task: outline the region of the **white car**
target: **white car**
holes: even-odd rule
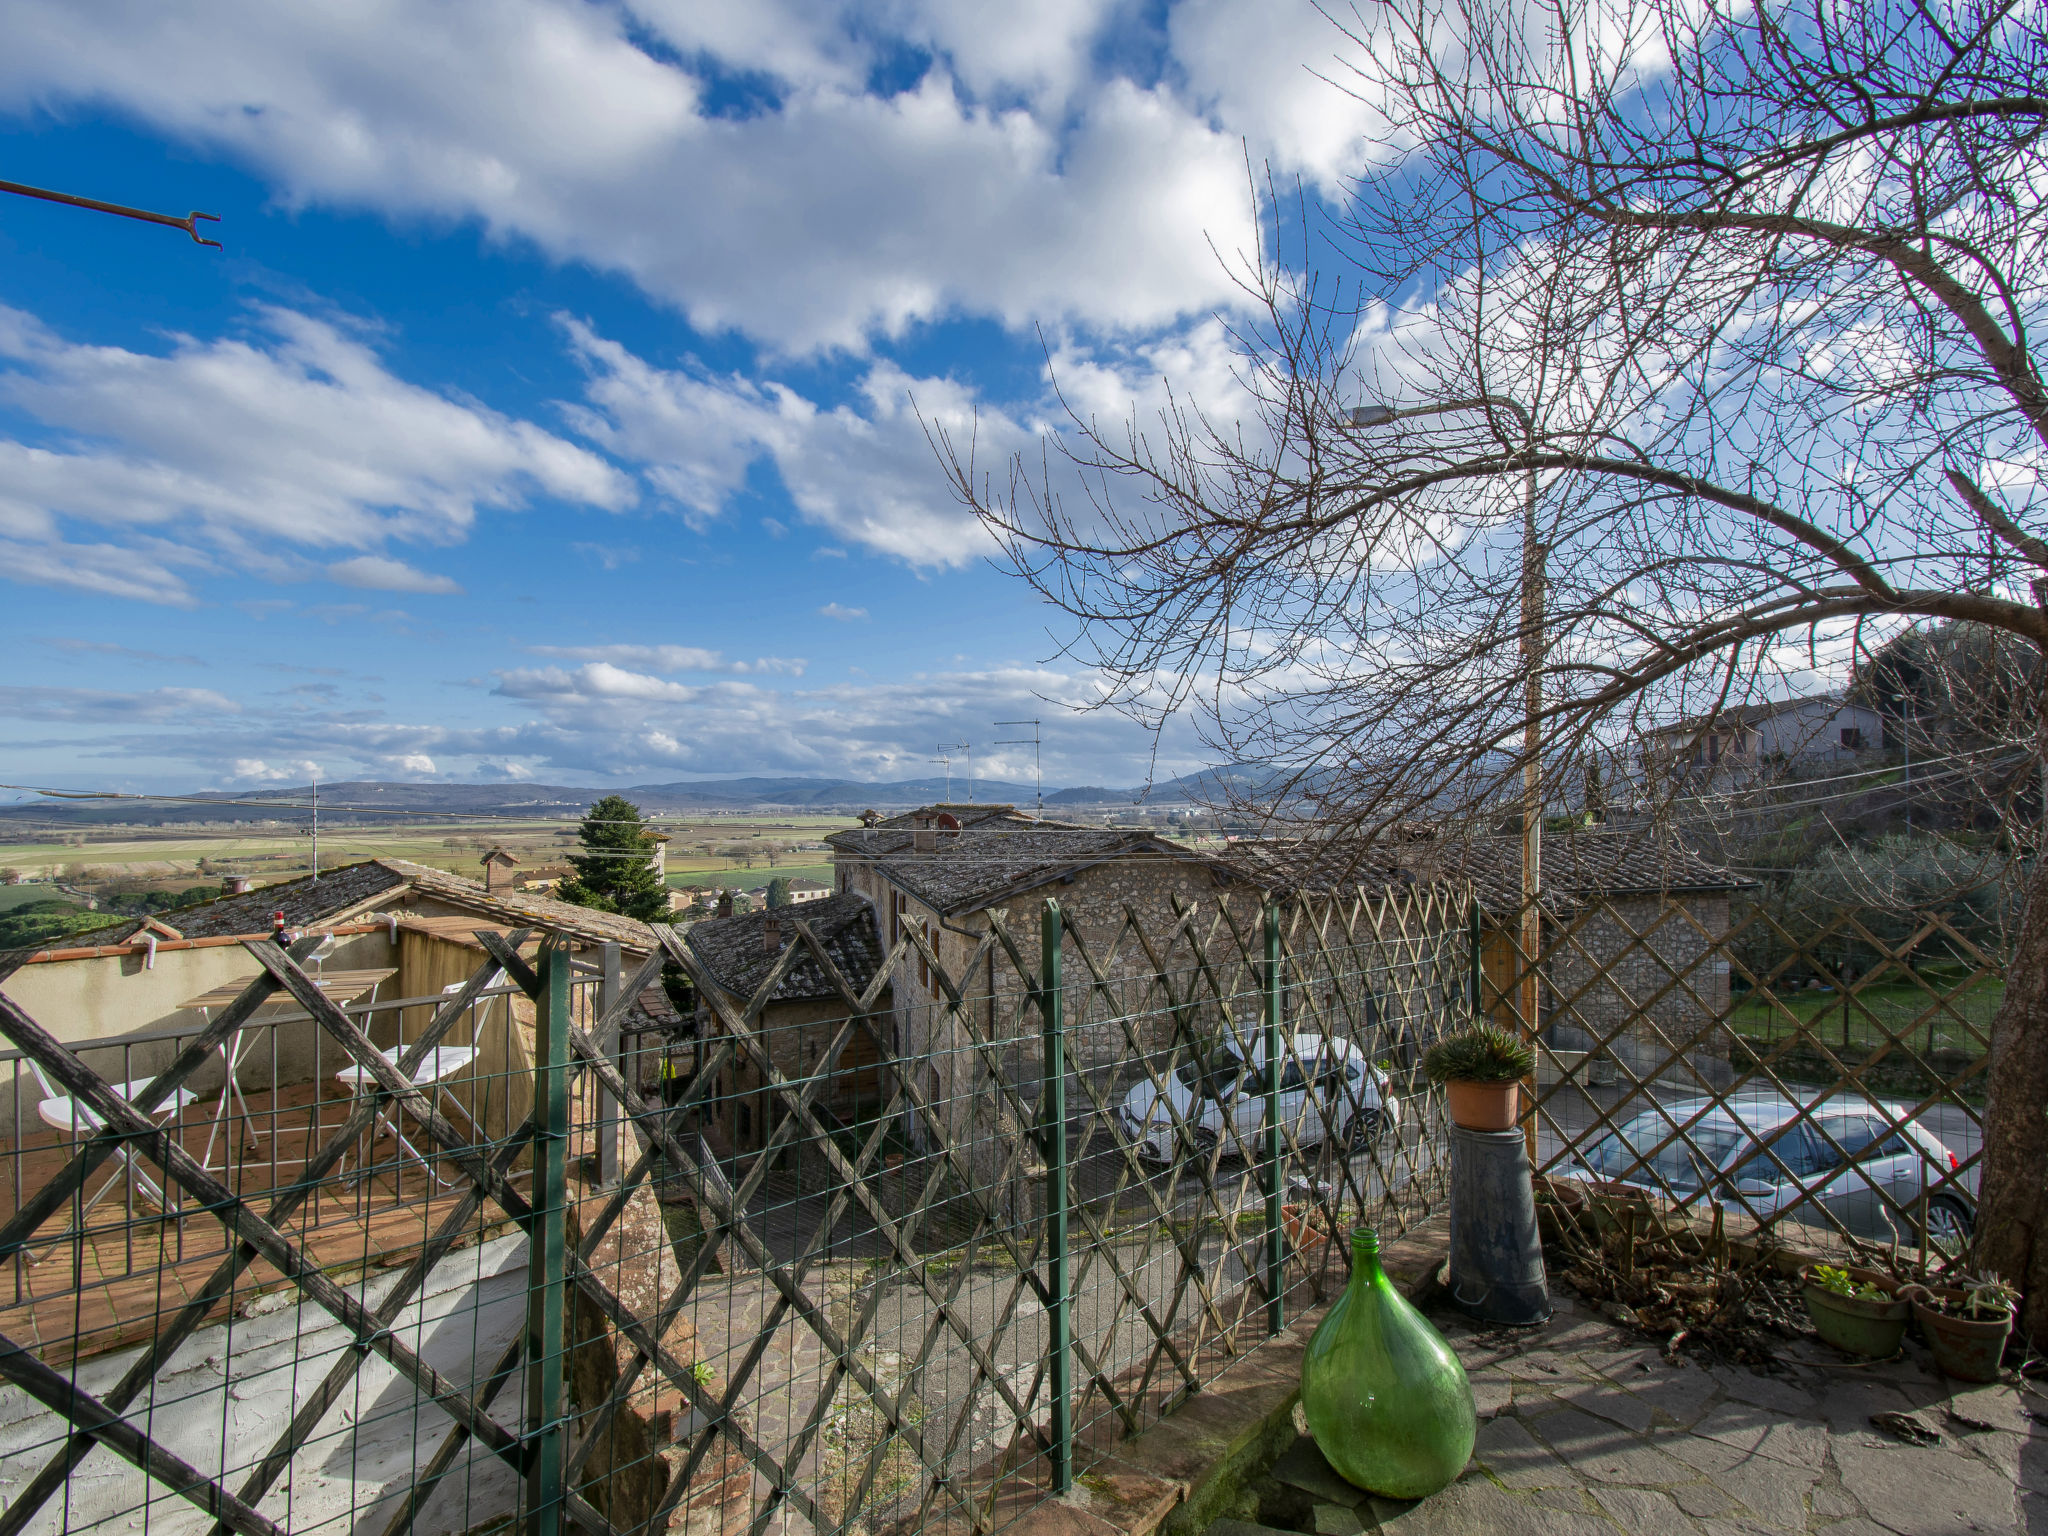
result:
[[[1960,1161],[1933,1133],[1912,1119],[1909,1106],[1838,1095],[1806,1106],[1765,1091],[1715,1103],[1700,1099],[1679,1100],[1637,1115],[1574,1159],[1583,1175],[1685,1199],[1708,1187],[1725,1203],[1739,1201],[1762,1220],[1786,1211],[1794,1220],[1822,1224],[1824,1208],[1856,1236],[1885,1243],[1900,1235],[1898,1213],[1912,1221],[1925,1191],[1928,1237],[1948,1249],[1966,1243],[1975,1219],[1974,1202],[1953,1178]],[[1674,1125],[1688,1128],[1684,1137],[1673,1135]]]
[[[1163,1164],[1181,1156],[1206,1156],[1221,1140],[1225,1153],[1258,1153],[1265,1120],[1263,1032],[1246,1029],[1258,1039],[1248,1060],[1229,1047],[1207,1061],[1185,1060],[1167,1080],[1164,1097],[1149,1079],[1131,1088],[1116,1114],[1138,1157]],[[1351,1043],[1309,1032],[1292,1035],[1292,1054],[1283,1062],[1279,1099],[1280,1118],[1301,1148],[1336,1139],[1350,1151],[1364,1151],[1387,1127],[1399,1124],[1399,1106],[1388,1076]],[[1224,1136],[1226,1127],[1234,1129],[1236,1140]]]

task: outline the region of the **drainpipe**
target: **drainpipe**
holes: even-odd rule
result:
[[[138,942],[145,946],[145,970],[153,970],[158,944],[158,937],[153,932],[145,932],[139,936]]]

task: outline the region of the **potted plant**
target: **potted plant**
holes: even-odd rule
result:
[[[1534,1071],[1534,1049],[1517,1034],[1487,1023],[1477,1023],[1438,1040],[1424,1055],[1422,1063],[1426,1077],[1446,1088],[1450,1116],[1456,1125],[1470,1130],[1501,1131],[1514,1129],[1517,1119],[1520,1082]]]
[[[1803,1299],[1820,1339],[1848,1353],[1871,1358],[1886,1358],[1899,1350],[1912,1308],[1897,1295],[1897,1284],[1868,1269],[1814,1264],[1804,1274]]]
[[[2014,1325],[2017,1294],[1993,1275],[1965,1275],[1956,1287],[1913,1286],[1901,1293],[1910,1297],[1913,1315],[1941,1371],[1952,1378],[1979,1383],[1997,1380],[2004,1347]]]

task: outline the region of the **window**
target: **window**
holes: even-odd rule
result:
[[[1619,1132],[1602,1139],[1586,1157],[1587,1166],[1599,1177],[1667,1187],[1680,1196],[1700,1189],[1709,1170],[1733,1151],[1739,1139],[1733,1131],[1718,1127],[1697,1127],[1678,1135],[1660,1115],[1636,1120]],[[1668,1143],[1646,1158],[1642,1151],[1669,1137]]]
[[[1803,1124],[1789,1127],[1771,1143],[1769,1152],[1760,1152],[1746,1161],[1732,1176],[1736,1184],[1752,1179],[1777,1187],[1794,1180],[1807,1180],[1830,1171],[1839,1164],[1834,1152]]]
[[[1844,749],[1861,750],[1865,744],[1862,728],[1845,726],[1840,729],[1840,744]]]
[[[1182,1062],[1176,1069],[1176,1076],[1183,1087],[1204,1097],[1220,1102],[1226,1102],[1233,1097],[1241,1077],[1246,1070],[1246,1064],[1236,1057],[1223,1052],[1206,1064],[1191,1059]]]

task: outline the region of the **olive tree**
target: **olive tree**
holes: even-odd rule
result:
[[[1242,256],[1235,398],[1196,399],[1177,386],[1160,412],[1109,423],[1072,413],[1053,453],[989,470],[960,441],[936,438],[958,494],[984,518],[1017,570],[1075,619],[1073,648],[1109,679],[1108,702],[1149,720],[1191,712],[1223,752],[1276,765],[1268,792],[1360,827],[1428,807],[1511,804],[1531,760],[1556,791],[1641,726],[1844,671],[1910,624],[1961,624],[2048,646],[2048,546],[2037,467],[2048,448],[2048,386],[2030,346],[2041,316],[2048,73],[2041,10],[2017,5],[1811,0],[1797,7],[1718,0],[1556,0],[1513,8],[1467,0],[1394,0],[1342,16],[1344,70],[1324,73],[1379,114],[1348,195],[1323,215],[1273,198],[1268,229],[1310,233]],[[2048,871],[2037,865],[1992,1046],[1980,1257],[2025,1286],[2030,1328],[2048,1317]],[[1638,765],[1615,761],[1602,780],[1607,798]],[[2037,696],[2025,751],[2044,756]]]

